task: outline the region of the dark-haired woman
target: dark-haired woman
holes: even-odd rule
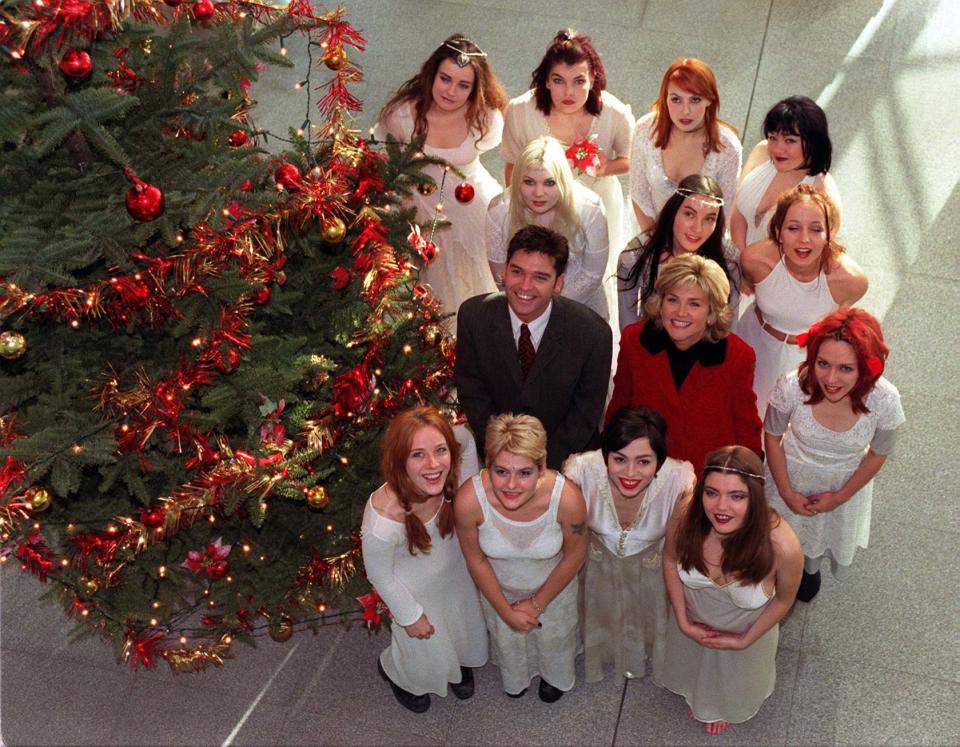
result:
[[[624,200],[618,176],[628,172],[631,138],[635,120],[629,107],[606,90],[607,81],[603,64],[589,37],[570,30],[561,30],[550,43],[541,61],[532,74],[531,90],[511,100],[507,108],[501,153],[505,166],[506,185],[511,183],[514,163],[527,143],[538,137],[551,134],[567,149],[578,141],[591,140],[599,148],[600,165],[593,175],[577,168],[574,175],[580,182],[597,193],[603,203],[608,225],[608,246],[620,248],[624,245]],[[612,256],[605,275],[613,274],[616,256]],[[615,289],[610,284],[608,299],[613,306]]]
[[[729,307],[735,320],[738,311],[740,282],[739,253],[734,245],[725,239],[724,232],[725,221],[723,193],[718,183],[710,177],[697,174],[683,178],[672,196],[668,199],[651,230],[632,239],[620,255],[617,271],[620,329],[646,318],[642,306],[653,293],[661,264],[672,257],[687,253],[694,253],[714,261],[726,272],[730,287]]]
[[[801,545],[789,524],[766,504],[761,460],[752,451],[740,446],[728,446],[709,454],[691,500],[679,502],[668,527],[663,558],[664,579],[673,613],[668,627],[664,661],[655,661],[654,679],[657,684],[685,697],[691,717],[703,723],[705,732],[718,735],[731,724],[751,720],[774,689],[779,622],[793,605],[803,568]]]
[[[587,559],[582,579],[581,622],[587,683],[601,681],[606,667],[612,666],[615,677],[641,678],[646,670],[646,645],[652,645],[654,659],[662,657],[667,614],[660,559],[663,535],[677,499],[692,492],[695,479],[692,464],[666,456],[666,422],[655,410],[627,407],[617,410],[604,431],[600,450],[571,455],[563,466],[564,475],[579,486],[587,503],[589,532]]]
[[[487,663],[488,644],[477,591],[470,577],[455,533],[452,501],[458,486],[459,447],[449,422],[437,410],[424,406],[403,412],[391,421],[384,439],[381,462],[385,483],[371,495],[364,512],[362,527],[362,552],[367,577],[389,608],[393,619],[391,645],[380,654],[377,668],[403,706],[419,714],[430,706],[430,693],[446,696],[448,683],[458,699],[467,699],[474,693],[473,668]]]
[[[442,194],[438,189],[429,194],[413,193],[410,198],[417,209],[417,219],[421,224],[433,220],[442,198],[444,214],[450,225],[438,228],[435,238],[440,252],[421,272],[421,282],[428,283],[448,313],[455,313],[461,302],[473,296],[495,291],[494,281],[488,269],[482,239],[488,203],[503,189],[481,163],[479,155],[496,147],[501,141],[506,94],[490,67],[485,54],[475,43],[458,33],[444,41],[424,63],[419,74],[404,83],[380,113],[374,136],[384,139],[388,134],[403,143],[425,133],[424,153],[451,163],[464,173],[463,181],[474,191],[471,199],[455,198],[454,192],[462,180],[452,172],[447,173]],[[444,168],[439,165],[429,165],[422,171],[439,185],[444,182]]]
[[[895,446],[895,431],[905,420],[897,388],[882,376],[888,352],[878,321],[864,310],[840,309],[813,326],[801,341],[806,347],[806,358],[798,370],[783,376],[773,391],[766,414],[764,439],[768,456],[766,494],[772,505],[783,513],[800,537],[806,561],[798,600],[809,602],[819,590],[821,561],[829,558],[834,576],[841,580],[847,575],[857,549],[868,545],[874,478]]]
[[[763,125],[764,140],[755,147],[745,164],[730,221],[731,238],[741,251],[753,243],[767,238],[769,224],[780,194],[800,184],[808,184],[824,191],[836,207],[835,232],[840,227],[840,195],[835,181],[829,173],[832,155],[832,147],[825,113],[815,102],[805,96],[793,96],[779,102],[767,113]]]

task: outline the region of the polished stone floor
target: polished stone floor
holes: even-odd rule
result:
[[[960,506],[952,487],[960,482],[960,465],[950,445],[960,434],[960,292],[960,262],[953,242],[960,242],[960,96],[960,4],[952,0],[598,0],[588,3],[568,0],[358,0],[348,4],[349,19],[365,33],[370,48],[357,58],[368,78],[357,90],[368,106],[359,121],[365,129],[389,94],[448,33],[464,31],[482,45],[511,95],[520,94],[551,35],[567,24],[591,34],[604,57],[610,89],[641,115],[653,100],[663,69],[677,56],[697,56],[711,63],[720,78],[723,117],[740,128],[747,150],[760,139],[760,123],[768,106],[798,92],[816,98],[828,112],[835,149],[834,172],[844,198],[843,241],[872,280],[864,305],[882,318],[892,353],[887,376],[900,388],[908,418],[895,454],[877,479],[870,547],[858,555],[851,578],[842,585],[828,578],[814,603],[797,606],[783,625],[776,691],[753,720],[710,738],[690,719],[680,698],[655,687],[648,679],[581,684],[555,705],[544,705],[532,693],[520,701],[505,698],[492,666],[479,672],[477,696],[467,702],[436,698],[429,712],[418,717],[400,708],[375,672],[375,658],[387,639],[356,629],[327,628],[318,637],[304,632],[283,645],[269,640],[218,670],[195,676],[132,672],[114,664],[111,650],[99,642],[67,643],[68,623],[56,607],[38,605],[36,581],[8,567],[0,580],[0,733],[6,745],[84,744],[261,745],[314,744],[568,744],[947,745],[960,743],[960,559]],[[304,93],[291,90],[298,73],[266,78],[257,89],[258,123],[281,132],[303,121]],[[500,172],[496,154],[490,154],[489,169]],[[303,49],[290,42],[292,59]]]

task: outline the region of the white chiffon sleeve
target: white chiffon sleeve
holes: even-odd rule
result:
[[[523,97],[511,100],[506,110],[501,146],[501,156],[504,164],[514,164],[526,144],[524,128],[525,111]]]
[[[648,174],[650,160],[653,156],[654,145],[650,137],[650,126],[652,118],[643,117],[637,123],[634,129],[631,148],[630,171],[630,191],[631,199],[644,214],[652,219],[658,214],[653,202],[653,196]]]
[[[588,306],[597,289],[601,287],[604,273],[606,269],[609,251],[607,222],[602,203],[591,195],[591,201],[586,203],[580,210],[580,234],[576,243],[582,254],[582,262],[580,271],[572,276],[568,276],[565,281],[565,296]]]
[[[398,544],[405,541],[402,532],[386,531],[377,526],[381,521],[368,500],[364,514],[362,528],[362,554],[367,577],[389,609],[394,621],[401,626],[411,625],[419,619],[424,610],[407,588],[397,577],[395,571],[395,556]]]
[[[732,206],[736,195],[737,186],[741,169],[742,157],[742,145],[733,131],[720,125],[723,143],[723,149],[717,154],[718,158],[717,170],[714,176],[722,190],[724,202],[728,206]],[[730,208],[726,207],[725,212],[729,213]]]
[[[504,119],[502,113],[496,109],[492,109],[487,112],[486,119],[486,132],[483,136],[475,145],[476,149],[480,154],[491,150],[500,145],[503,137],[504,127]]]
[[[382,115],[375,125],[373,135],[377,140],[384,141],[388,134],[398,141],[405,143],[410,141],[413,131],[413,121],[410,112],[411,103],[402,101],[392,107]]]
[[[488,206],[485,227],[485,240],[487,256],[497,285],[501,287],[503,270],[506,263],[507,247],[509,239],[507,223],[509,210],[507,201],[502,194],[493,198]]]

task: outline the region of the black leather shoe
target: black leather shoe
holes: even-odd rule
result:
[[[820,589],[821,585],[821,574],[819,570],[814,574],[809,574],[804,570],[802,578],[797,594],[797,600],[803,602],[809,602],[816,596]]]
[[[392,690],[395,697],[400,704],[409,710],[415,713],[424,713],[430,706],[430,699],[429,694],[419,695],[415,695],[399,687],[388,678],[378,658],[377,668],[381,677],[390,684]]]
[[[539,689],[539,698],[546,703],[552,703],[558,701],[563,696],[564,692],[553,686],[541,678]]]
[[[518,699],[524,696],[528,689],[529,688],[525,688],[516,694],[506,693],[509,698]]]
[[[450,688],[455,696],[460,700],[466,700],[473,696],[475,689],[474,676],[471,668],[461,666],[460,669],[462,677],[460,683],[451,683]]]

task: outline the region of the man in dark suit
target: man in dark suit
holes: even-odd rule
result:
[[[548,466],[558,470],[569,454],[599,447],[599,429],[611,371],[612,335],[610,327],[597,313],[577,302],[560,297],[569,253],[568,242],[562,235],[540,226],[528,226],[518,231],[510,241],[504,273],[504,292],[473,297],[462,304],[458,314],[455,375],[459,400],[476,438],[481,459],[486,425],[490,416],[504,412],[527,413],[541,420],[548,435]]]

